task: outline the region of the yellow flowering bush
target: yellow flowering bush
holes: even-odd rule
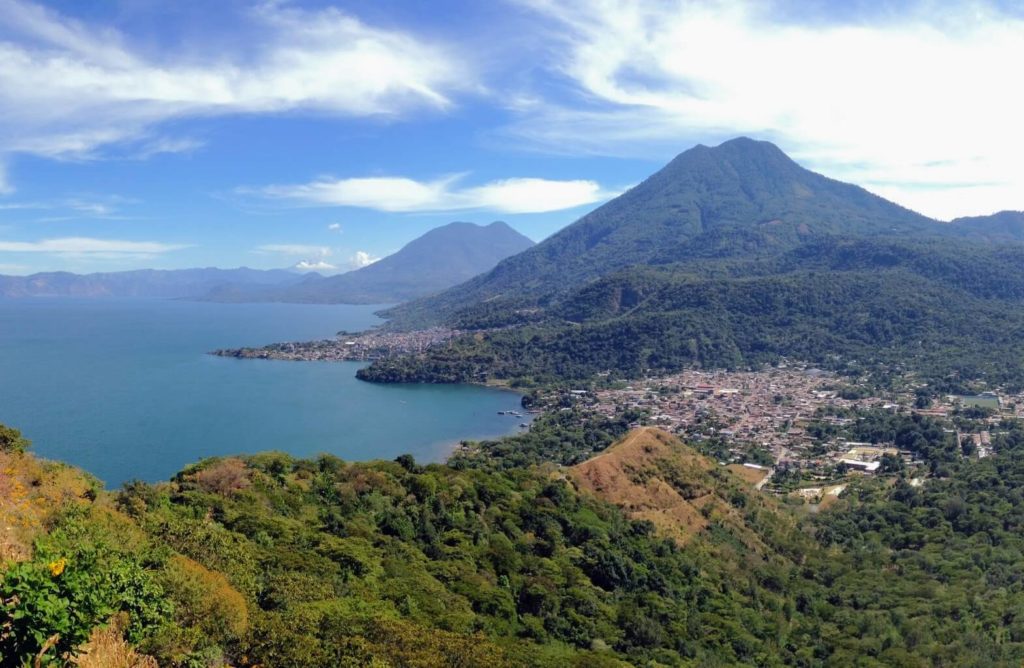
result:
[[[53,577],[59,577],[63,573],[65,569],[67,564],[67,560],[62,557],[55,561],[49,563],[48,566]]]

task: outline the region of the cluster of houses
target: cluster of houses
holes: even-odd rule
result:
[[[798,366],[753,372],[708,371],[692,370],[613,388],[574,392],[575,399],[587,402],[598,412],[611,417],[629,408],[645,411],[649,423],[659,425],[694,442],[714,438],[728,446],[721,463],[761,467],[765,472],[764,485],[777,470],[800,470],[802,481],[832,481],[853,475],[873,475],[885,471],[885,462],[910,466],[921,464],[910,451],[901,451],[889,444],[857,443],[837,437],[850,422],[856,410],[872,409],[913,412],[943,420],[968,405],[987,405],[996,409],[988,419],[992,424],[1007,417],[1024,417],[1024,396],[1012,397],[995,392],[980,394],[976,397],[945,397],[931,407],[915,407],[915,396],[910,390],[880,398],[820,370]],[[970,441],[972,456],[985,457],[992,453],[992,435],[987,429],[963,434],[951,428],[962,446]],[[761,451],[761,461],[755,464],[749,457],[754,450]]]
[[[445,342],[459,335],[462,331],[439,327],[409,332],[396,332],[372,330],[357,334],[339,333],[338,338],[306,342],[277,343],[265,347],[218,350],[212,354],[220,356],[298,361],[372,361],[376,359],[421,353],[431,347]]]

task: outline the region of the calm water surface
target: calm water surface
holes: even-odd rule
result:
[[[357,332],[379,321],[372,313],[380,307],[265,304],[228,305],[156,300],[39,300],[0,300],[0,422],[20,428],[32,441],[35,453],[81,466],[114,487],[133,477],[149,481],[167,479],[185,465],[207,456],[277,449],[302,457],[326,451],[348,460],[387,459],[409,452],[419,461],[438,461],[461,439],[490,437],[516,432],[522,419],[496,415],[497,411],[518,408],[518,394],[473,386],[382,386],[360,382],[353,376],[361,364],[241,360],[205,355],[214,348],[260,345],[277,341],[326,338],[343,329]]]

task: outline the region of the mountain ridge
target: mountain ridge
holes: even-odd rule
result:
[[[248,289],[225,285],[204,297],[211,301],[272,301],[276,302],[376,304],[401,302],[441,291],[490,269],[502,259],[533,246],[533,241],[516,231],[502,220],[485,225],[463,222],[455,222],[435,228],[408,243],[395,253],[362,268],[334,276],[303,281],[278,289]]]
[[[716,147],[697,146],[684,152],[635,187],[577,220],[526,252],[503,260],[491,271],[426,300],[396,307],[385,313],[400,328],[403,321],[443,319],[467,305],[489,300],[520,299],[541,303],[607,273],[633,265],[685,261],[710,255],[768,254],[791,248],[810,239],[833,235],[930,236],[957,236],[947,224],[928,218],[871,193],[861,187],[837,181],[801,167],[772,143],[737,137]]]
[[[0,297],[16,298],[35,297],[75,297],[84,298],[119,297],[194,298],[203,295],[217,285],[231,283],[250,285],[277,284],[303,280],[304,276],[284,269],[261,270],[242,267],[231,269],[207,267],[183,269],[143,269],[118,272],[101,272],[82,274],[62,271],[54,272],[40,272],[26,276],[0,276]]]
[[[955,227],[963,234],[977,236],[994,241],[1024,241],[1024,211],[1005,210],[990,215],[962,217],[952,220],[950,224]]]
[[[649,179],[526,252],[503,261],[494,270],[443,293],[382,312],[395,330],[439,323],[471,333],[414,357],[380,360],[358,372],[360,379],[383,382],[505,382],[528,386],[568,379],[583,383],[598,377],[636,378],[688,368],[750,368],[794,358],[842,372],[871,373],[881,381],[891,371],[909,368],[953,389],[978,376],[1015,385],[1024,383],[1024,360],[1014,349],[1024,325],[1024,245],[1012,237],[1023,226],[1016,212],[946,223],[919,215],[861,189],[805,170],[770,143],[740,138],[714,148],[698,147],[683,153]]]

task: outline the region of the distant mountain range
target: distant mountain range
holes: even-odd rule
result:
[[[434,293],[462,282],[494,267],[500,260],[531,247],[533,242],[501,221],[484,226],[455,222],[432,230],[409,243],[398,252],[366,267],[336,276],[326,277],[316,274],[299,274],[289,270],[222,269],[142,270],[81,275],[65,272],[40,273],[28,276],[0,276],[0,297],[77,297],[81,298],[122,297],[177,298],[230,302],[268,301],[318,303],[396,303]]]
[[[952,224],[965,236],[980,238],[995,241],[1024,241],[1024,211],[1004,211],[988,216],[966,217],[953,220]]]
[[[692,366],[742,368],[793,358],[848,371],[912,369],[954,387],[960,379],[983,376],[1024,385],[1024,360],[1019,349],[1024,327],[1024,214],[1012,212],[940,223],[860,189],[805,170],[770,143],[740,138],[713,148],[699,146],[684,153],[648,179],[534,247],[499,263],[494,269],[439,294],[403,304],[384,312],[389,328],[400,330],[440,324],[478,332],[420,356],[382,361],[360,371],[360,378],[385,382],[499,380],[530,384],[611,374],[630,378]]]
[[[439,292],[491,269],[501,260],[533,247],[534,242],[501,221],[484,226],[463,222],[454,222],[430,231],[410,242],[397,252],[363,268],[331,277],[311,276],[297,283],[275,286],[263,286],[251,284],[224,285],[210,292],[204,299],[215,301],[274,301],[279,302],[373,304],[401,302]]]
[[[148,269],[132,271],[87,274],[83,275],[66,272],[39,273],[27,276],[0,276],[0,297],[69,297],[86,298],[119,297],[176,298],[200,298],[219,285],[284,285],[303,280],[304,276],[283,269],[276,270],[196,268],[177,270],[156,270]]]

